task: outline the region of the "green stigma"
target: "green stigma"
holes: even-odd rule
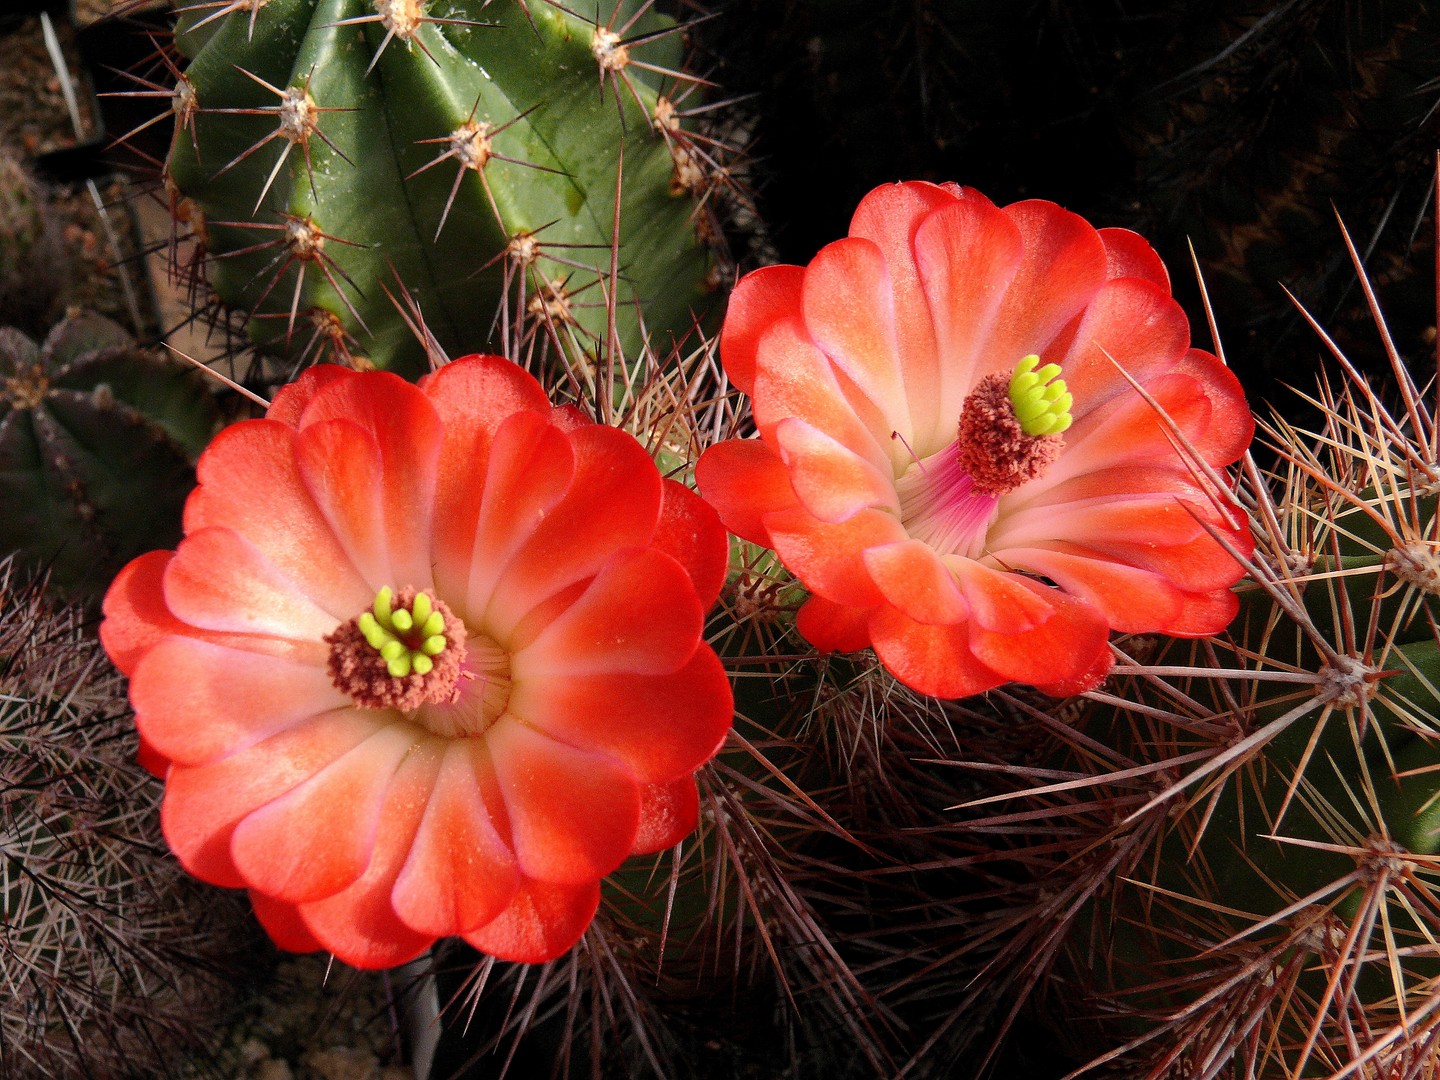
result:
[[[1039,367],[1039,355],[1032,354],[1023,358],[1018,364],[1009,384],[1009,397],[1016,416],[1025,435],[1034,437],[1060,434],[1070,427],[1073,419],[1070,410],[1074,400],[1063,379],[1057,377],[1063,372],[1059,365],[1052,363]]]
[[[434,610],[429,595],[423,592],[416,595],[409,609],[404,608],[392,609],[393,591],[387,586],[378,590],[371,610],[360,615],[356,624],[366,640],[386,662],[388,673],[395,678],[403,678],[411,674],[426,675],[434,668],[433,659],[446,649],[445,618],[441,612]]]

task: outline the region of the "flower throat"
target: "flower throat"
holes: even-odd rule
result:
[[[1041,476],[1058,457],[1063,446],[1062,433],[1072,425],[1072,399],[1057,363],[1040,366],[1038,355],[1024,356],[1008,379],[998,373],[982,379],[963,403],[955,441],[924,461],[917,459],[895,483],[906,533],[941,552],[976,557],[1000,497]]]

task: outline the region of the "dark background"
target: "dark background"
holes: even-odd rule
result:
[[[1387,368],[1334,215],[1342,217],[1367,263],[1398,345],[1422,381],[1434,371],[1433,185],[1440,100],[1440,17],[1431,4],[1409,0],[1291,0],[1287,2],[1116,0],[730,0],[695,31],[719,82],[733,93],[749,95],[756,203],[780,261],[805,262],[824,244],[843,235],[858,198],[877,184],[902,179],[952,180],[977,188],[999,204],[1032,196],[1056,201],[1098,225],[1126,226],[1144,234],[1164,257],[1202,347],[1212,347],[1188,254],[1193,242],[1212,300],[1226,353],[1254,398],[1291,408],[1277,380],[1311,389],[1322,349],[1280,287],[1284,283],[1337,338],[1355,363],[1369,373]]]

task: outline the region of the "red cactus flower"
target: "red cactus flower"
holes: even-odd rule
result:
[[[147,761],[167,779],[161,820],[169,843],[185,867],[208,882],[250,890],[257,913],[279,945],[299,952],[323,948],[358,967],[393,966],[452,934],[502,959],[536,963],[560,955],[583,933],[598,906],[599,882],[629,855],[675,845],[698,820],[694,772],[716,751],[731,722],[732,696],[719,660],[701,638],[702,618],[724,581],[726,534],[712,510],[680,484],[664,479],[633,437],[551,406],[537,382],[504,359],[475,356],[449,364],[415,386],[389,374],[316,367],[279,393],[265,418],[226,429],[202,456],[179,550],[146,554],[123,570],[107,594],[101,640],[129,683]]]
[[[1212,354],[1189,347],[1189,329],[1157,254],[1133,232],[1093,227],[1052,203],[1034,201],[998,208],[974,190],[909,182],[876,189],[861,202],[847,237],[824,248],[807,267],[774,266],[747,275],[732,295],[720,345],[731,381],[750,395],[759,439],[718,443],[699,461],[697,484],[733,533],[774,550],[812,593],[798,615],[799,630],[821,649],[851,651],[869,646],[907,686],[940,697],[964,697],[1012,680],[1062,694],[1093,687],[1109,669],[1108,631],[1157,631],[1184,636],[1217,632],[1233,618],[1240,565],[1212,533],[1248,552],[1250,538],[1229,499],[1204,474],[1238,459],[1253,436],[1253,420],[1236,379]]]

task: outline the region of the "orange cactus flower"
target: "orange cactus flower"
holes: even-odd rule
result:
[[[167,781],[161,821],[169,844],[190,872],[217,885],[246,888],[273,939],[291,951],[328,950],[354,967],[386,967],[413,958],[440,937],[457,935],[498,958],[539,963],[565,952],[587,928],[599,902],[599,881],[630,855],[672,847],[697,824],[695,772],[718,748],[732,721],[731,690],[719,660],[701,638],[703,616],[724,582],[727,537],[715,513],[683,485],[664,479],[633,437],[551,406],[536,380],[500,357],[466,357],[412,385],[392,375],[319,366],[279,392],[265,418],[232,425],[202,455],[179,550],[147,553],[122,570],[106,596],[102,643],[129,681],[146,762]]]
[[[1248,553],[1250,535],[1214,473],[1242,456],[1255,427],[1238,382],[1216,356],[1190,347],[1189,328],[1158,255],[1131,231],[1095,228],[1050,202],[1028,201],[1000,208],[970,189],[907,182],[875,189],[860,203],[848,237],[826,246],[807,267],[773,266],[745,276],[732,295],[720,343],[730,380],[750,396],[759,439],[720,442],[700,458],[697,485],[734,534],[772,549],[812,593],[798,614],[799,630],[820,649],[851,651],[869,646],[901,681],[920,692],[947,698],[967,696],[1014,680],[1061,695],[1093,687],[1109,671],[1109,631],[1158,631],[1183,637],[1218,632],[1234,617],[1240,564],[1216,537]]]

